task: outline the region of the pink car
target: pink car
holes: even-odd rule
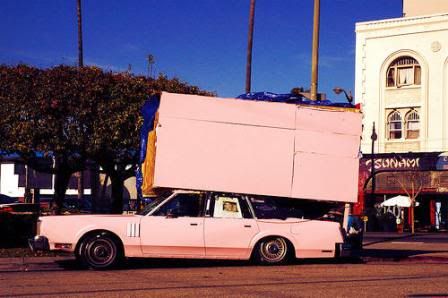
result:
[[[115,266],[125,257],[178,258],[224,259],[245,260],[252,258],[263,264],[276,264],[283,263],[293,258],[322,258],[337,257],[341,252],[344,239],[340,223],[334,222],[304,219],[299,211],[283,210],[278,206],[270,204],[269,199],[260,197],[255,198],[247,195],[176,190],[167,198],[157,198],[138,215],[77,215],[40,217],[36,237],[30,241],[30,247],[34,250],[59,250],[73,252],[79,261],[93,269],[103,269]]]

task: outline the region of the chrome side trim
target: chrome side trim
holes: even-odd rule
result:
[[[128,223],[127,226],[127,234],[126,232],[127,237],[140,237],[140,224],[138,223]]]

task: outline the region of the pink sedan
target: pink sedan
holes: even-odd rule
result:
[[[294,258],[327,258],[336,257],[340,254],[344,241],[343,233],[339,223],[335,222],[305,219],[298,210],[285,212],[270,204],[269,198],[253,197],[246,195],[176,190],[167,198],[157,198],[139,214],[133,215],[76,215],[39,217],[37,236],[30,240],[30,247],[34,250],[57,250],[73,252],[78,260],[88,267],[95,269],[106,269],[117,265],[126,257],[175,258],[226,259],[243,260],[254,259],[263,264],[280,264]]]

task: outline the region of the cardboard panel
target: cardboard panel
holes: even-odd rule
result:
[[[271,127],[286,128],[294,129],[295,125],[295,117],[296,105],[280,103],[264,102],[226,98],[221,98],[192,95],[182,95],[163,92],[162,94],[159,112],[161,116],[167,117],[227,123],[242,124]]]
[[[295,131],[295,152],[302,152],[322,154],[334,156],[334,158],[345,157],[357,158],[359,153],[359,144],[360,138],[359,136],[345,135],[332,133],[300,130]]]
[[[260,102],[163,93],[159,110],[155,159],[154,187],[161,187],[243,193],[346,202],[357,202],[358,171],[358,154],[361,129],[361,113],[335,108],[322,108],[279,103]]]
[[[330,133],[345,134],[355,136],[360,136],[362,127],[361,125],[362,115],[360,112],[354,111],[344,111],[339,108],[323,108],[304,106],[298,106],[296,116],[296,128],[301,130],[318,131]]]
[[[333,156],[308,153],[296,153],[294,161],[294,173],[291,197],[310,199],[334,201],[349,202],[353,203],[357,201],[357,192],[359,165],[359,160],[355,158],[340,157],[336,158]]]
[[[291,191],[293,164],[294,130],[278,129],[263,127],[208,122],[183,119],[167,118],[161,112],[157,132],[156,157],[154,186],[163,187],[206,190],[282,196],[289,196]]]

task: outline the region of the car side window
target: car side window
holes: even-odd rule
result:
[[[202,207],[202,202],[203,200],[201,194],[178,194],[173,198],[158,209],[153,215],[156,216],[161,216],[184,217],[198,217],[201,215]]]
[[[231,195],[218,194],[213,196],[213,218],[252,218],[247,202],[243,198],[239,197],[241,196]]]
[[[293,199],[280,198],[255,197],[251,197],[250,200],[253,209],[258,219],[275,219],[298,218],[304,218],[304,213],[298,204],[298,201]]]

